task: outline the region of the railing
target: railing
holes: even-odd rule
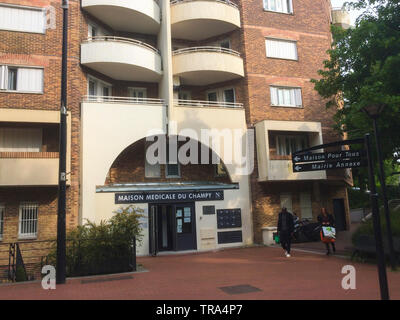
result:
[[[90,37],[83,42],[87,43],[99,41],[105,41],[123,43],[127,43],[136,45],[150,50],[160,55],[160,51],[152,46],[144,42],[134,39],[121,37],[109,36],[96,36],[94,37]]]
[[[227,0],[171,0],[170,3],[172,5],[173,5],[184,2],[202,1],[218,2],[226,4],[236,8],[237,10],[239,6],[231,1]]]
[[[99,96],[87,95],[83,97],[83,102],[95,102],[116,103],[137,104],[158,105],[165,105],[165,101],[163,99],[147,98],[125,97],[103,96]]]
[[[178,99],[180,100],[175,100],[175,104],[179,106],[201,107],[216,107],[237,108],[243,108],[243,104],[241,103],[234,103],[219,101],[211,101],[191,100],[186,100]]]
[[[0,159],[54,159],[59,158],[59,153],[57,152],[0,152]]]
[[[196,52],[215,52],[229,54],[233,55],[238,56],[240,57],[240,53],[234,50],[220,47],[207,46],[203,46],[201,47],[194,47],[184,48],[173,51],[172,55],[177,55],[182,54]]]
[[[125,239],[121,239],[113,238],[119,242],[110,242],[111,239],[89,239],[77,240],[67,239],[67,276],[71,277],[136,271],[136,240],[134,236],[128,243]],[[5,281],[10,282],[14,282],[40,279],[42,275],[41,272],[43,266],[49,264],[55,265],[56,240],[43,240],[41,241],[24,241],[13,243],[0,243],[0,283]],[[96,255],[95,259],[91,259],[93,255]]]

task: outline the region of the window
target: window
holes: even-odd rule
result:
[[[34,93],[43,93],[43,69],[39,68],[12,67],[2,65],[4,66],[0,66],[0,90],[17,91],[21,92]]]
[[[299,150],[300,150],[308,148],[308,141],[307,136],[295,135],[277,135],[276,138],[277,155],[286,155],[284,156],[290,155]]]
[[[107,97],[111,96],[112,87],[111,85],[107,83],[90,76],[88,78],[88,91],[89,99],[92,100],[98,101],[107,100],[106,96]]]
[[[299,88],[281,87],[276,87],[272,86],[270,87],[271,99],[271,105],[273,106],[296,107],[302,107],[302,98],[301,89]]]
[[[287,208],[287,211],[291,213],[293,213],[292,204],[292,195],[290,194],[281,194],[280,197],[280,202],[281,208]]]
[[[147,89],[145,88],[129,88],[129,96],[135,98],[145,98],[143,99],[147,98]]]
[[[293,60],[297,60],[298,59],[297,50],[297,45],[295,41],[286,40],[270,39],[266,39],[266,53],[267,57]]]
[[[179,163],[175,164],[168,163],[166,166],[166,174],[167,178],[179,178],[180,176],[180,167]]]
[[[301,214],[301,218],[304,219],[312,219],[313,217],[312,213],[312,209],[311,194],[307,192],[301,192],[300,195],[300,200]]]
[[[181,100],[191,100],[191,93],[188,91],[180,91],[178,95],[178,99]]]
[[[215,42],[211,43],[211,46],[219,47],[229,49],[231,49],[231,44],[230,39],[225,39]]]
[[[207,95],[207,100],[210,101],[217,101],[231,103],[235,103],[235,93],[234,89],[230,88],[228,89],[220,89],[213,91],[208,92]]]
[[[293,13],[293,11],[292,0],[264,0],[264,9],[270,11],[278,12],[283,13]]]
[[[218,92],[209,92],[207,95],[207,100],[210,101],[216,101],[218,100],[217,93]]]
[[[0,152],[40,152],[42,148],[42,138],[43,134],[41,128],[22,128],[2,127],[0,130]]]
[[[13,68],[8,68],[8,82],[7,89],[10,90],[17,90],[17,69]]]
[[[108,32],[104,29],[100,27],[92,22],[89,22],[88,25],[88,38],[96,37],[99,36],[99,37],[103,36],[107,36],[108,34]]]
[[[179,178],[180,176],[180,166],[179,162],[177,163],[170,163],[170,148],[168,144],[167,146],[167,163],[165,167],[166,169],[166,177],[169,178]],[[174,160],[177,161],[178,161],[178,156],[177,154]],[[178,148],[176,148],[177,153],[178,152]]]
[[[154,164],[150,164],[148,161],[147,156],[147,149],[150,144],[151,146],[151,142],[146,142],[145,145],[145,177],[148,178],[157,178],[161,177],[161,171],[160,164],[158,163]],[[154,155],[157,156],[157,154]]]
[[[2,240],[4,231],[4,222],[5,210],[5,206],[0,204],[0,240]]]
[[[37,238],[38,220],[38,204],[32,203],[21,203],[19,210],[19,238]]]
[[[12,5],[8,5],[0,4],[0,30],[6,30],[22,32],[45,33],[46,25],[46,19],[45,12],[44,8],[23,7]]]

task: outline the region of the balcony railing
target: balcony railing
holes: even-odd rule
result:
[[[236,108],[243,108],[243,104],[241,103],[235,103],[216,101],[211,101],[191,100],[186,100],[178,99],[180,100],[175,100],[175,104],[179,106],[200,107],[215,107]]]
[[[184,48],[173,51],[172,55],[177,55],[181,54],[197,52],[216,52],[234,55],[240,57],[240,53],[234,50],[226,48],[220,47],[207,46],[204,46],[200,47],[194,47]]]
[[[100,41],[106,41],[124,43],[135,44],[135,45],[143,47],[152,51],[160,55],[160,51],[152,46],[144,42],[134,39],[121,37],[111,36],[94,36],[96,37],[91,37],[85,40],[84,43]]]
[[[147,98],[125,97],[103,96],[99,96],[87,95],[83,97],[83,102],[93,102],[114,103],[139,104],[156,105],[165,105],[165,101],[163,99]]]
[[[59,153],[57,152],[17,152],[13,151],[15,152],[0,152],[0,159],[54,159],[59,157]]]
[[[171,0],[170,3],[172,5],[184,2],[202,1],[218,2],[226,4],[236,8],[238,8],[238,5],[228,0]]]

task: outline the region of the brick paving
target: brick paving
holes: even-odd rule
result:
[[[376,266],[356,263],[337,257],[294,251],[291,258],[284,257],[280,248],[252,247],[251,248],[231,249],[214,252],[179,255],[167,255],[155,257],[142,257],[137,260],[148,272],[135,273],[130,276],[122,275],[109,276],[111,281],[81,281],[84,279],[69,279],[65,285],[59,285],[56,290],[42,290],[39,282],[22,284],[0,285],[0,299],[158,299],[210,299],[214,300],[223,299],[342,299],[379,299],[379,289]],[[348,264],[355,266],[357,273],[357,290],[344,291],[341,287],[342,267]],[[392,299],[400,299],[400,272],[387,271]],[[244,288],[253,287],[260,290],[242,290],[246,293],[230,294],[220,288],[239,286]]]

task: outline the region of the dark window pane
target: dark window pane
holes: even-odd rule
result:
[[[212,92],[208,93],[208,101],[217,101],[217,93],[215,92]]]
[[[225,90],[224,92],[225,102],[232,103],[236,102],[235,101],[234,90],[232,89],[228,89],[230,90]]]
[[[8,90],[17,90],[17,69],[10,69],[9,67],[8,74]]]

